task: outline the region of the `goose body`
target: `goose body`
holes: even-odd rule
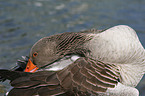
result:
[[[145,70],[145,51],[138,38],[135,31],[131,28],[125,25],[119,25],[103,31],[95,30],[84,31],[75,33],[74,32],[58,34],[59,35],[53,35],[48,37],[44,37],[34,44],[30,52],[29,59],[26,67],[25,72],[13,71],[4,70],[0,69],[0,76],[5,78],[11,80],[11,84],[14,88],[10,91],[8,96],[54,96],[58,95],[75,96],[93,96],[91,95],[99,96],[139,96],[139,91],[135,88],[140,81],[144,74]],[[28,73],[33,72],[35,73]]]
[[[91,56],[98,60],[108,63],[112,63],[116,64],[119,68],[121,76],[121,78],[120,78],[123,84],[134,87],[138,84],[143,75],[145,70],[145,65],[144,67],[145,61],[145,51],[140,42],[137,36],[135,31],[131,28],[127,26],[123,25],[119,25],[121,26],[116,26],[94,36],[96,37],[90,41],[87,46],[89,46],[90,50],[92,51]],[[139,70],[136,70],[137,69]]]

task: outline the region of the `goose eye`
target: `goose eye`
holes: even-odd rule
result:
[[[35,52],[33,53],[33,57],[35,57],[39,54],[36,52]]]

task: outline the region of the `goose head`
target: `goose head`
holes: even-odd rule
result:
[[[25,72],[34,72],[38,69],[42,69],[47,66],[50,66],[57,61],[61,60],[61,61],[67,58],[71,59],[73,61],[75,60],[80,57],[78,56],[83,56],[88,52],[90,51],[85,48],[84,48],[83,44],[91,39],[91,37],[86,37],[87,33],[75,33],[71,32],[69,33],[65,33],[57,35],[49,36],[50,37],[45,37],[41,39],[37,42],[35,43],[31,49],[28,62],[26,67]],[[65,65],[66,67],[69,63]],[[76,59],[72,59],[72,58],[76,58]],[[71,61],[70,63],[72,63]]]

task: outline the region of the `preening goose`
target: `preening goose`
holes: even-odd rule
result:
[[[1,69],[0,72],[0,76],[10,80],[11,86],[15,87],[10,91],[8,96],[54,96],[58,95],[75,96],[93,96],[91,95],[100,96],[139,96],[139,91],[135,88],[140,81],[144,74],[145,70],[145,51],[138,38],[135,31],[131,28],[125,25],[119,25],[102,31],[96,30],[92,30],[77,32],[69,32],[42,38],[37,42],[33,46],[31,49],[28,62],[25,71],[26,72],[12,71]]]

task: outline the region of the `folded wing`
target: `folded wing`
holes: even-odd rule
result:
[[[17,72],[19,71],[0,70],[0,76],[1,76],[7,79],[11,80],[11,86],[15,87],[10,91],[8,96],[31,96],[35,95],[46,96],[64,95],[68,96],[73,95],[79,95],[88,96],[91,94],[96,94],[106,92],[107,88],[114,88],[117,83],[118,83],[120,75],[118,67],[114,64],[106,64],[102,62],[94,60],[95,59],[86,58],[82,57],[78,59],[73,63],[65,68],[61,70],[56,72],[52,71],[39,71],[35,73]]]

